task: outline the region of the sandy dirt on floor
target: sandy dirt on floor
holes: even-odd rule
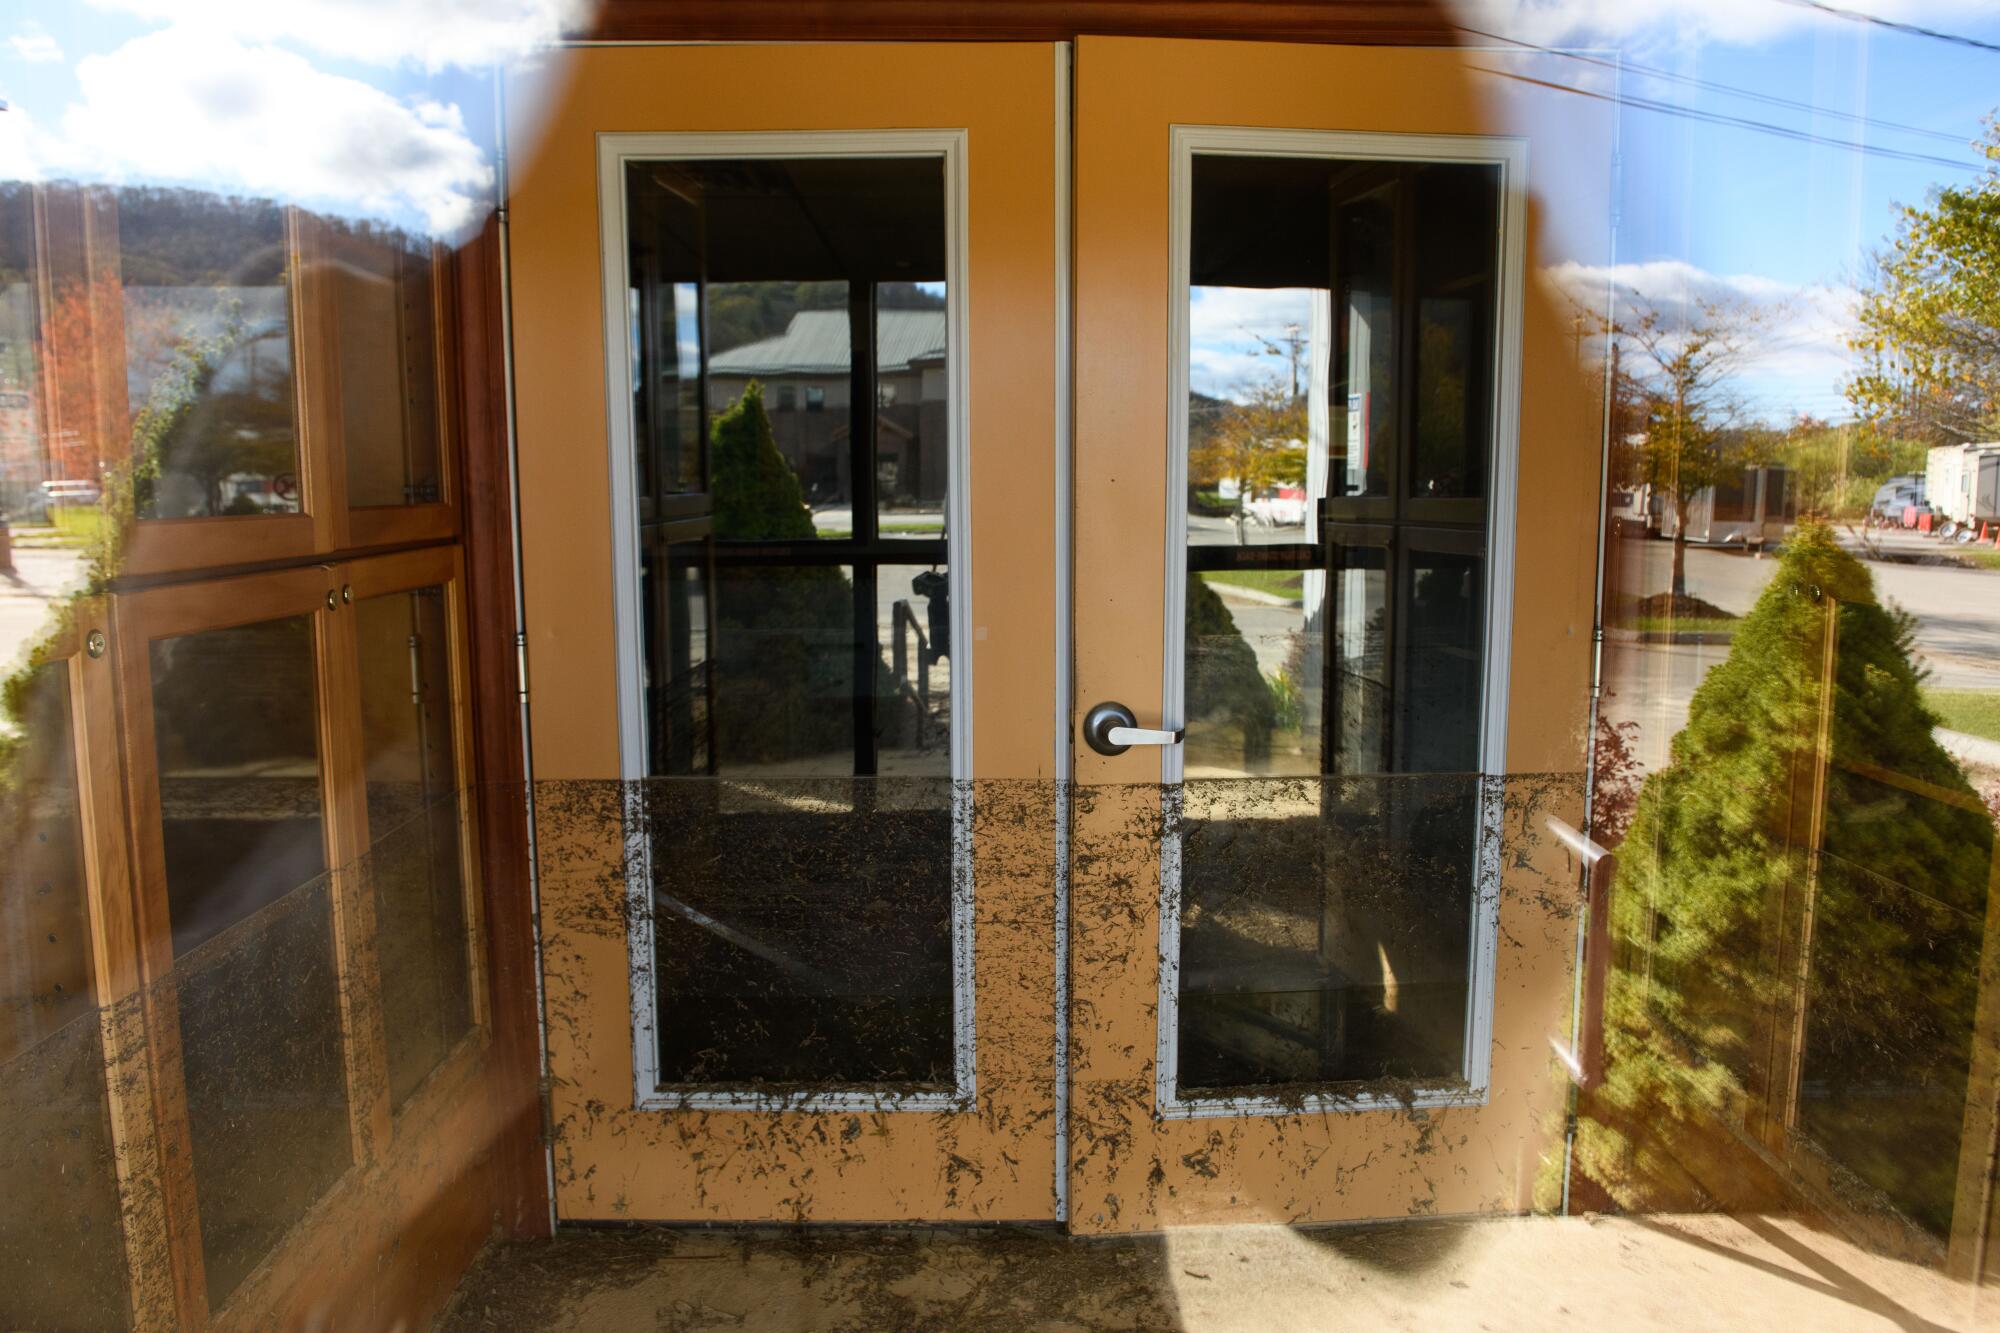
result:
[[[482,1256],[439,1323],[442,1330],[1001,1330],[1184,1330],[1188,1333],[1348,1329],[1710,1329],[1815,1330],[2000,1328],[2000,1294],[1976,1306],[1971,1291],[1927,1270],[1872,1255],[1791,1218],[1665,1216],[1650,1218],[1517,1218],[1314,1229],[1261,1226],[1190,1229],[1141,1238],[1081,1239],[1038,1227],[564,1230],[554,1241],[499,1244]]]

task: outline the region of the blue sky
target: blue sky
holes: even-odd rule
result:
[[[492,187],[490,62],[519,55],[550,33],[570,0],[27,0],[0,21],[0,175],[169,180],[294,199],[319,207],[447,233],[476,216]],[[1624,167],[1615,281],[1629,280],[1668,305],[1680,294],[1737,295],[1774,312],[1761,357],[1743,372],[1743,396],[1755,414],[1778,420],[1799,409],[1839,416],[1845,359],[1838,340],[1855,282],[1893,226],[1895,202],[1921,202],[1936,183],[1974,177],[1942,165],[1895,160],[1627,107],[1619,118]],[[1786,0],[1455,0],[1466,26],[1540,44],[1615,54],[1627,62],[1804,103],[1816,111],[1774,106],[1627,72],[1622,87],[1630,96],[1975,164],[1968,142],[2000,101],[2000,54],[1816,14]],[[1298,314],[1298,298],[1198,314],[1196,384],[1214,391],[1272,361],[1253,357],[1246,326],[1271,337]],[[2000,44],[2000,7],[1971,0],[1843,0],[1843,4]],[[1553,62],[1562,77],[1603,88],[1604,71],[1580,62]],[[1944,141],[1844,119],[1837,112],[1914,125],[1948,136]]]

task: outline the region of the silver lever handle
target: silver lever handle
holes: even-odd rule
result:
[[[1094,751],[1109,756],[1121,755],[1135,745],[1170,745],[1180,743],[1184,737],[1184,729],[1140,728],[1132,711],[1121,703],[1105,702],[1095,706],[1087,713],[1083,723],[1084,738]]]

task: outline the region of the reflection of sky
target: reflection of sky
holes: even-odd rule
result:
[[[1289,377],[1290,367],[1282,348],[1293,327],[1300,338],[1309,334],[1311,322],[1310,291],[1301,288],[1259,289],[1228,287],[1197,287],[1190,294],[1190,385],[1195,391],[1212,397],[1239,399],[1250,384]]]
[[[1840,340],[1867,257],[1891,232],[1897,202],[1920,202],[1938,182],[1972,179],[1971,170],[1891,155],[1919,154],[1977,166],[1968,144],[2000,98],[2000,53],[1823,14],[1780,0],[1457,0],[1466,26],[1526,41],[1605,53],[1625,66],[1619,87],[1631,97],[1764,125],[1716,124],[1634,105],[1621,112],[1618,278],[1670,305],[1691,295],[1732,295],[1776,313],[1743,389],[1754,411],[1778,418],[1800,408],[1834,416],[1847,359]],[[493,187],[491,63],[518,55],[552,33],[569,0],[30,0],[0,21],[0,178],[71,177],[180,183],[275,197],[338,213],[445,232],[475,219]],[[1272,338],[1297,316],[1276,296],[1256,307],[1239,297],[1197,317],[1194,384],[1220,393],[1259,371],[1251,331]],[[2000,41],[2000,10],[1977,0],[1872,0],[1852,7],[1990,42]],[[1549,65],[1557,80],[1603,91],[1613,77],[1601,66],[1558,60]]]

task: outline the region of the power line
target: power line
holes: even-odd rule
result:
[[[1805,143],[1843,149],[1877,157],[1936,165],[1967,171],[1982,170],[1979,164],[1928,154],[1817,134],[1767,122],[1624,94],[1613,95],[1488,67],[1476,67],[1479,72],[1560,92],[1712,124],[1750,130]]]
[[[1871,127],[1928,138],[1961,146],[1967,142],[1964,136],[1840,110],[1629,61],[1608,59],[1560,49],[1476,29],[1460,27],[1468,34],[1597,67],[1683,85],[1821,116],[1831,117]]]
[[[2000,52],[2000,44],[1959,34],[1950,33],[1910,23],[1889,19],[1861,11],[1842,8],[1819,0],[1777,0],[1782,3],[1846,20],[1989,52]]]

